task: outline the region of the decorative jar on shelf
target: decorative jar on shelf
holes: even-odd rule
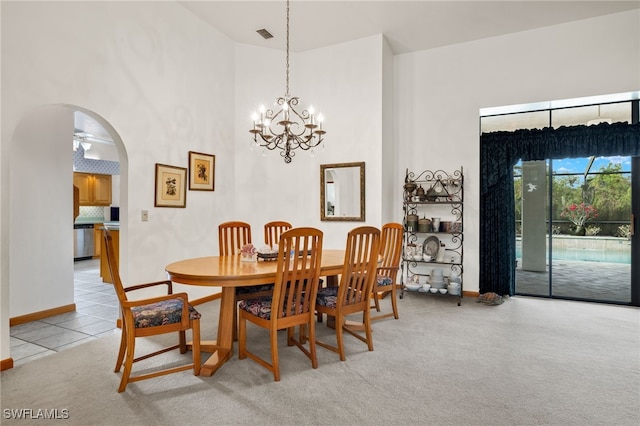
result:
[[[407,223],[407,231],[412,232],[416,232],[418,229],[418,215],[416,214],[409,214],[406,219]]]
[[[425,217],[418,220],[418,232],[424,232],[422,233],[430,232],[431,230],[431,220]]]
[[[411,181],[407,181],[404,186],[404,189],[407,193],[407,200],[410,200],[413,193],[416,190],[417,186],[415,182]]]

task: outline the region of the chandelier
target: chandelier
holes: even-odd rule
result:
[[[323,136],[326,132],[322,128],[323,114],[316,115],[312,106],[300,112],[296,109],[300,98],[291,96],[289,92],[289,0],[286,1],[286,89],[284,97],[278,97],[275,102],[280,108],[277,112],[260,105],[259,112],[252,115],[253,127],[250,131],[253,135],[253,140],[256,145],[270,150],[281,149],[280,155],[284,158],[285,163],[290,163],[295,155],[294,150],[299,148],[305,151],[314,148],[323,142]]]

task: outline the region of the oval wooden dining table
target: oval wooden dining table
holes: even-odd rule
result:
[[[200,375],[211,376],[233,356],[233,317],[236,287],[275,283],[277,261],[265,261],[261,260],[250,262],[241,261],[238,255],[193,258],[182,260],[167,265],[165,269],[170,280],[182,284],[201,286],[221,287],[221,293],[217,340],[201,341],[201,352],[212,353],[202,366]],[[337,276],[342,272],[345,250],[323,250],[321,262],[321,276],[326,277],[328,285],[337,285]]]

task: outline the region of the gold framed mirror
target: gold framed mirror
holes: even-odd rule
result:
[[[320,166],[321,189],[320,204],[321,221],[365,221],[365,162],[348,163],[326,164]]]

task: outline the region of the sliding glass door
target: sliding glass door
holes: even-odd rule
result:
[[[514,170],[516,203],[517,241],[516,293],[539,296],[629,304],[631,300],[631,200],[632,192],[631,157],[570,158],[557,160],[525,162]]]

